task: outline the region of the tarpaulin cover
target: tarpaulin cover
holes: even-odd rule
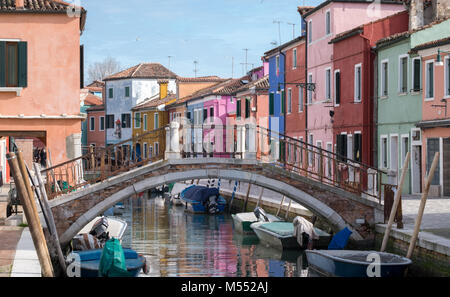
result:
[[[344,249],[347,244],[349,238],[352,233],[346,226],[345,228],[334,235],[328,247],[329,250],[340,250]]]
[[[182,198],[184,198],[190,200],[202,202],[207,201],[210,196],[215,196],[219,197],[219,192],[218,188],[210,188],[203,186],[192,186],[190,187],[185,189],[182,193]]]
[[[128,277],[131,275],[127,270],[124,252],[120,243],[118,239],[112,238],[106,242],[101,255],[99,267],[99,277]]]

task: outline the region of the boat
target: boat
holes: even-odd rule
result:
[[[251,224],[259,221],[268,222],[283,221],[278,217],[270,214],[266,214],[261,208],[257,207],[253,212],[249,212],[233,214],[232,215],[233,222],[236,232],[247,235],[255,233],[250,226]]]
[[[72,252],[78,254],[80,258],[80,266],[81,277],[99,277],[99,269],[100,261],[103,249],[93,249],[95,250],[77,251]],[[129,249],[123,249],[125,255],[125,259],[126,267],[130,277],[136,277],[140,272],[143,268],[146,263],[145,257],[137,254],[135,250]]]
[[[345,250],[307,250],[306,253],[309,269],[310,268],[322,275],[328,276],[349,277],[368,277],[374,275],[374,271],[376,272],[376,266],[373,270],[369,265],[374,263],[374,259],[378,258],[380,261],[379,272],[378,276],[385,277],[403,277],[407,268],[412,262],[410,259],[394,254],[390,253],[371,251]]]
[[[254,222],[250,226],[256,234],[261,242],[263,242],[273,247],[280,249],[305,249],[306,247],[299,244],[296,236],[294,236],[294,224],[290,222]],[[327,233],[315,227],[314,226],[314,230],[319,239],[313,239],[313,246],[322,247],[326,247],[331,239],[330,234]]]
[[[194,213],[200,213],[217,214],[223,212],[227,204],[225,199],[219,194],[219,189],[214,187],[210,188],[204,186],[192,185],[183,190],[180,194],[180,198],[183,202],[187,211]]]
[[[188,187],[188,185],[180,183],[175,183],[171,189],[170,194],[170,200],[171,204],[175,206],[179,206],[183,205],[183,203],[180,197],[181,192],[186,188]]]
[[[105,231],[109,233],[109,237],[119,239],[117,240],[121,241],[127,227],[127,223],[126,221],[116,217],[111,217],[99,216],[94,219],[80,230],[77,234],[90,233],[95,226],[93,226],[99,224],[101,220],[106,220],[107,222],[106,230]]]

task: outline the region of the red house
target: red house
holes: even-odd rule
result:
[[[374,121],[374,103],[376,99],[374,93],[374,62],[376,55],[372,49],[379,39],[408,30],[409,16],[407,10],[360,26],[340,34],[330,41],[333,46],[333,62],[332,77],[334,81],[333,100],[329,105],[334,105],[334,110],[330,109],[330,115],[332,119],[335,150],[338,155],[356,160],[368,165],[374,165],[375,150],[374,141],[376,125]]]

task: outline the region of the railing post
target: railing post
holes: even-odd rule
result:
[[[248,144],[248,152],[245,152],[244,154],[244,158],[247,159],[256,159],[256,128],[254,124],[250,123],[249,125],[248,123],[248,134],[249,132],[248,139],[249,143]],[[244,135],[244,142],[245,140],[245,133]],[[244,150],[245,148],[245,141],[244,143]],[[245,132],[245,127],[244,130]]]
[[[178,122],[171,122],[170,125],[170,133],[169,150],[167,150],[167,137],[166,140],[166,146],[165,159],[179,159],[181,156],[180,157],[179,139],[179,126],[180,126]],[[166,130],[167,132],[167,127]]]
[[[237,128],[237,144],[236,153],[240,155],[240,158],[244,158],[245,144],[245,126],[238,125]]]
[[[169,158],[167,154],[170,152],[171,136],[171,131],[169,126],[166,126],[165,129],[166,133],[166,137],[165,154],[165,159]]]

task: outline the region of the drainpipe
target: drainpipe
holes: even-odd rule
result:
[[[280,48],[279,52],[284,58],[284,62],[283,81],[285,96],[286,98],[286,56],[282,51]],[[280,104],[283,99],[285,108],[283,113],[284,119],[284,125],[283,134],[281,135],[286,135],[286,120],[287,110],[287,106],[285,98],[281,97],[282,93],[280,95]],[[285,145],[283,147],[283,161],[287,160],[286,159],[286,147],[287,149],[286,142]],[[283,136],[283,139],[285,139],[285,136]]]
[[[305,28],[305,83],[308,83],[308,65],[307,61],[308,55],[307,56],[308,50],[308,37],[307,35],[308,29],[306,20],[302,17],[302,21],[304,22]],[[304,88],[304,104],[305,120],[305,137],[304,141],[307,142],[308,138],[308,104],[305,104],[306,101],[307,103],[307,94],[308,96],[307,88]]]

